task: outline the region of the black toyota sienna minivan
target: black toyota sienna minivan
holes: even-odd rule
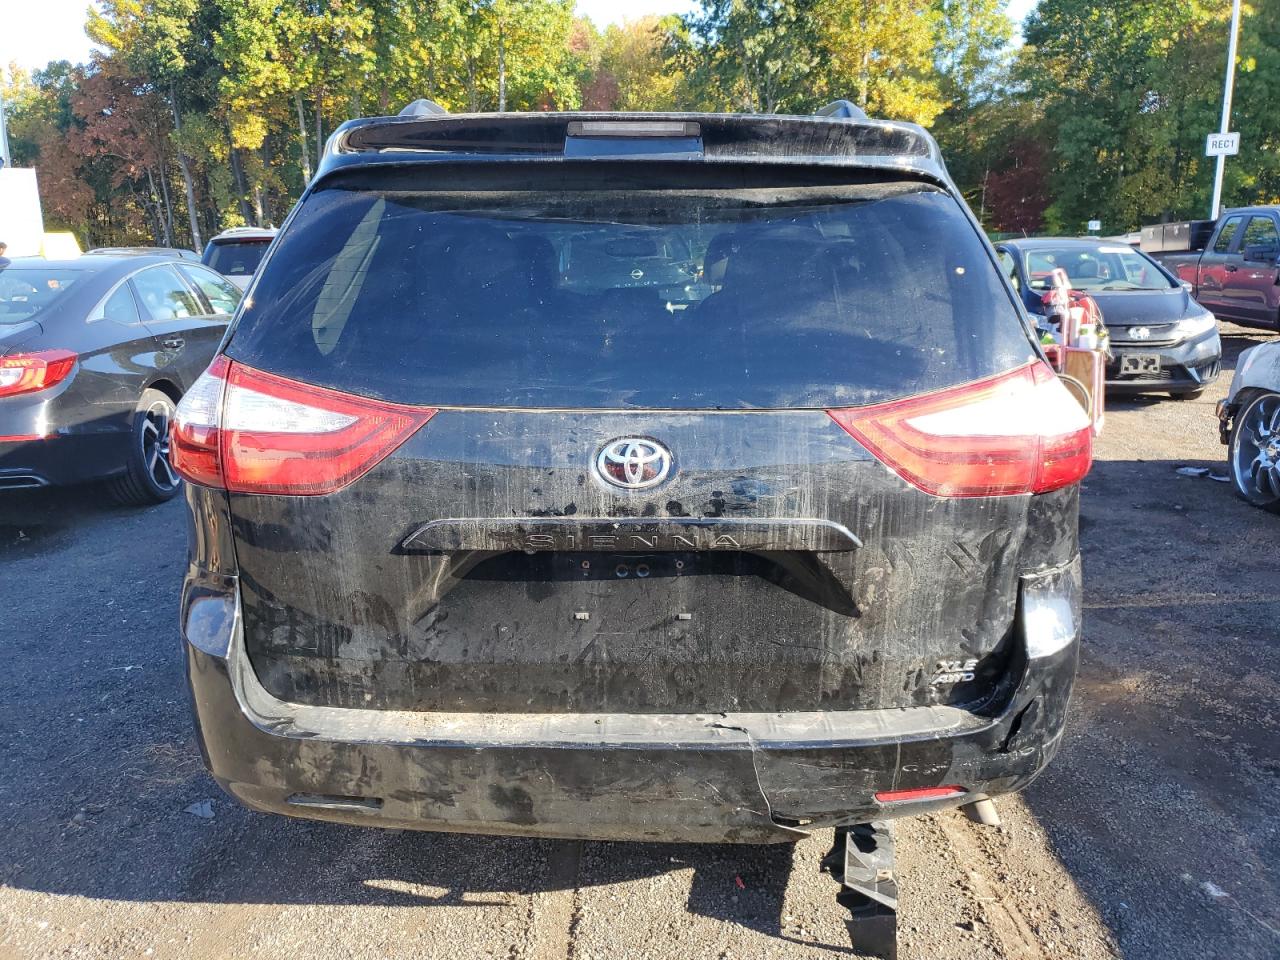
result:
[[[1025,787],[1058,750],[1080,642],[1078,485],[1091,463],[1091,422],[1044,360],[1023,311],[928,135],[917,126],[852,118],[679,114],[411,115],[346,123],[261,267],[215,362],[180,403],[172,434],[173,463],[187,480],[192,546],[180,612],[188,675],[205,762],[225,790],[254,810],[377,826],[598,839],[764,842],[961,804]]]

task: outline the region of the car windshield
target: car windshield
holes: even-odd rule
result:
[[[57,302],[70,287],[82,276],[84,271],[36,267],[0,266],[0,324],[15,324],[31,319]]]
[[[919,183],[743,188],[620,189],[603,174],[590,174],[581,185],[522,191],[326,189],[312,195],[286,231],[239,322],[229,352],[241,361],[330,386],[405,401],[491,406],[701,408],[815,407],[861,403],[936,389],[1006,370],[1032,359],[1028,337],[974,228],[950,195]]]
[[[1164,290],[1177,286],[1154,262],[1140,252],[1123,245],[1065,245],[1061,247],[1042,247],[1025,252],[1024,265],[1032,289],[1046,289],[1052,285],[1051,274],[1057,267],[1065,270],[1073,288],[1082,291],[1105,291]]]
[[[245,276],[254,274],[270,243],[268,238],[254,240],[216,241],[211,244],[205,260],[206,264],[226,276]]]

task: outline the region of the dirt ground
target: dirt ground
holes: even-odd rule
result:
[[[195,753],[177,655],[175,598],[184,560],[181,503],[145,511],[108,508],[79,493],[5,498],[0,508],[0,880],[0,958],[529,958],[533,960],[640,958],[820,958],[851,955],[830,880],[817,871],[829,831],[792,847],[754,848],[554,842],[369,831],[256,815],[233,805],[207,778]],[[983,829],[952,813],[904,822],[898,830],[903,956],[915,960],[1094,958],[1266,960],[1280,954],[1280,518],[1249,508],[1224,483],[1178,476],[1179,465],[1223,466],[1213,412],[1241,349],[1267,336],[1228,328],[1226,376],[1200,401],[1138,400],[1111,402],[1096,466],[1085,484],[1082,529],[1086,563],[1086,643],[1067,741],[1050,770],[1023,795],[998,800],[1005,826]]]

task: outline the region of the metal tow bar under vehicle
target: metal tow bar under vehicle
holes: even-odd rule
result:
[[[885,820],[837,828],[832,848],[822,860],[820,869],[842,885],[836,902],[850,912],[845,921],[854,947],[859,952],[889,960],[897,959],[897,921],[898,889],[895,871],[895,849],[892,825]]]

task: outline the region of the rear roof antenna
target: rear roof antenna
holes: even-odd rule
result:
[[[814,116],[836,119],[861,120],[869,119],[866,112],[848,100],[843,99],[834,101],[814,112]]]
[[[417,117],[422,118],[434,116],[446,115],[448,111],[433,100],[420,98],[407,105],[397,115],[401,117]]]

